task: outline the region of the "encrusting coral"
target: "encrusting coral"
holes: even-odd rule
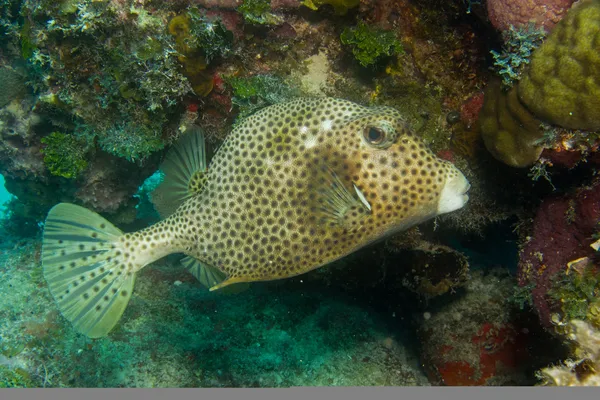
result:
[[[507,30],[511,26],[525,25],[530,22],[534,22],[538,26],[543,26],[549,30],[558,22],[559,22],[574,1],[575,0],[487,0],[487,7],[489,19],[494,27],[500,30]]]
[[[572,342],[574,346],[573,357],[565,361],[560,365],[548,367],[539,371],[538,376],[542,381],[542,385],[555,386],[600,386],[600,330],[585,321],[577,320],[573,320],[566,323],[567,339]]]
[[[555,196],[544,199],[539,207],[533,220],[532,230],[521,246],[518,275],[520,287],[531,286],[532,305],[538,315],[543,326],[550,327],[552,323],[552,314],[561,313],[561,319],[582,319],[586,314],[592,299],[598,295],[596,272],[582,268],[581,264],[577,267],[573,267],[573,261],[585,258],[593,258],[596,250],[590,246],[594,241],[594,235],[598,232],[600,220],[600,181],[595,181],[567,195]]]
[[[4,106],[14,99],[24,94],[26,90],[26,88],[23,75],[15,71],[14,69],[5,66],[0,68],[0,107]]]

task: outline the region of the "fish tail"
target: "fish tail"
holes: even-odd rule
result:
[[[99,215],[85,208],[71,204],[60,203],[50,210],[46,220],[43,234],[42,263],[44,276],[61,313],[73,326],[79,332],[92,338],[105,337],[120,319],[131,297],[135,278],[135,272],[143,266],[137,265],[127,247],[128,243],[123,240],[123,232]]]

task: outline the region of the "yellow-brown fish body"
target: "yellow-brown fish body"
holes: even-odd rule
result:
[[[366,245],[438,215],[461,208],[467,201],[468,182],[453,165],[436,157],[406,125],[398,112],[388,107],[367,108],[348,101],[326,98],[322,99],[301,99],[265,108],[244,121],[232,131],[207,167],[201,134],[193,132],[170,152],[164,164],[165,181],[156,192],[156,206],[166,219],[139,232],[124,235],[102,218],[77,206],[62,204],[51,210],[46,223],[43,258],[46,278],[63,314],[82,332],[92,336],[104,336],[118,320],[131,293],[135,272],[151,262],[170,253],[184,253],[188,256],[183,262],[202,283],[214,289],[234,283],[279,279],[301,274],[340,258]],[[81,225],[87,225],[88,238],[96,234],[92,245],[73,235],[72,228],[87,230]],[[83,213],[69,225],[66,213]]]

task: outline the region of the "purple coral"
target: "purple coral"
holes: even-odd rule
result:
[[[533,22],[536,27],[543,26],[549,32],[554,25],[560,21],[574,2],[574,0],[488,0],[487,5],[489,19],[494,27],[500,31],[504,31],[509,29],[511,25],[518,27]]]
[[[589,246],[594,240],[592,235],[597,231],[600,220],[600,180],[595,183],[578,191],[573,195],[550,198],[543,201],[534,220],[533,232],[521,250],[519,265],[519,282],[521,286],[532,285],[533,304],[543,324],[548,327],[551,323],[551,315],[556,305],[552,301],[547,295],[554,285],[554,279],[557,275],[565,272],[567,268],[567,263],[578,258],[592,255],[595,251]]]

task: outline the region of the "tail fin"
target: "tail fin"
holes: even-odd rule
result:
[[[106,336],[122,316],[132,294],[135,276],[132,264],[127,262],[127,253],[121,250],[118,240],[123,233],[101,216],[80,206],[64,203],[60,203],[51,209],[46,220],[43,236],[42,261],[44,276],[63,316],[72,323],[76,330],[92,338]]]

